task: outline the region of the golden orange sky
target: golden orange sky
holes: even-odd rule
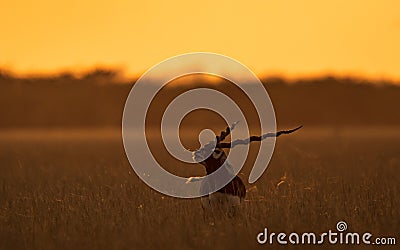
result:
[[[350,74],[366,77],[400,79],[400,1],[394,0],[353,1],[343,0],[326,1],[316,0],[294,1],[285,0],[225,1],[186,1],[171,0],[167,1],[97,0],[82,1],[74,0],[63,1],[45,0],[6,0],[0,4],[0,68],[6,68],[20,74],[39,73],[52,73],[62,70],[71,70],[77,72],[97,66],[122,67],[130,75],[141,73],[158,62],[172,56],[186,52],[205,51],[220,53],[234,58],[242,62],[259,75],[282,74],[289,77],[331,73],[342,75]]]

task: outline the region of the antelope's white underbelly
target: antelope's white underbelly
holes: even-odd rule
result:
[[[231,194],[226,194],[218,192],[216,192],[201,198],[201,200],[203,208],[207,210],[210,209],[214,210],[215,209],[227,209],[238,206],[241,204],[241,200],[239,196],[229,195]]]

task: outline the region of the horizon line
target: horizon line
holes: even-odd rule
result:
[[[65,68],[61,68],[57,70],[44,70],[22,71],[18,72],[18,71],[9,67],[0,67],[0,75],[5,75],[14,78],[24,79],[41,78],[43,79],[48,78],[56,78],[64,75],[72,76],[73,78],[80,79],[95,73],[98,72],[110,73],[115,80],[128,81],[136,81],[145,71],[138,73],[128,73],[125,67],[118,67],[102,65],[94,65],[94,66],[81,69]],[[256,74],[257,77],[261,80],[274,78],[281,79],[288,82],[295,82],[301,80],[308,80],[329,78],[342,79],[351,79],[370,82],[373,83],[389,83],[397,85],[400,85],[400,77],[389,76],[382,74],[367,74],[358,72],[339,72],[332,70],[328,70],[311,73],[286,73],[281,70],[275,70],[268,73]],[[209,77],[215,77],[214,75]]]

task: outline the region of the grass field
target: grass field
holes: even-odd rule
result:
[[[180,199],[167,197],[147,187],[135,174],[127,161],[118,132],[64,132],[24,134],[2,132],[0,140],[0,249],[206,249],[247,249],[257,247],[256,235],[266,228],[274,232],[323,232],[335,229],[338,221],[345,220],[349,227],[348,231],[364,233],[369,230],[375,237],[390,236],[395,237],[400,245],[400,136],[396,129],[382,133],[360,130],[329,133],[319,133],[306,128],[295,135],[278,139],[274,155],[266,172],[254,185],[247,184],[248,192],[242,213],[233,218],[218,218],[214,222],[204,221],[199,199]],[[170,165],[182,176],[205,174],[201,165],[188,166],[170,161]],[[240,176],[246,182],[258,145],[252,145],[249,159]],[[366,246],[325,245],[329,247],[348,249],[362,249]],[[271,249],[278,247],[276,243],[272,246],[264,245],[259,248]],[[276,184],[285,176],[287,177],[278,188]],[[310,246],[292,246],[288,248],[310,248]],[[381,249],[397,249],[386,246]]]

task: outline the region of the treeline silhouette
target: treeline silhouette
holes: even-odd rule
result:
[[[117,77],[117,72],[110,70],[96,70],[79,78],[67,73],[52,77],[37,77],[23,78],[4,73],[0,73],[0,129],[20,128],[95,127],[120,127],[124,105],[126,99],[135,81],[122,80]],[[351,78],[322,77],[313,79],[306,79],[289,82],[280,78],[268,78],[263,80],[264,85],[267,90],[274,105],[277,121],[280,126],[288,126],[301,124],[316,126],[389,126],[400,125],[400,85],[384,82],[373,82]],[[179,84],[171,83],[160,92],[153,101],[149,115],[149,124],[158,126],[164,109],[173,98],[187,90],[197,87],[210,87],[224,92],[237,102],[242,109],[249,113],[249,119],[256,119],[256,115],[249,102],[240,90],[231,83],[223,80],[210,82],[205,78],[187,80],[187,84],[181,84],[186,79],[179,79]],[[191,117],[186,123],[190,125],[202,125],[212,122],[214,116],[207,111]]]

